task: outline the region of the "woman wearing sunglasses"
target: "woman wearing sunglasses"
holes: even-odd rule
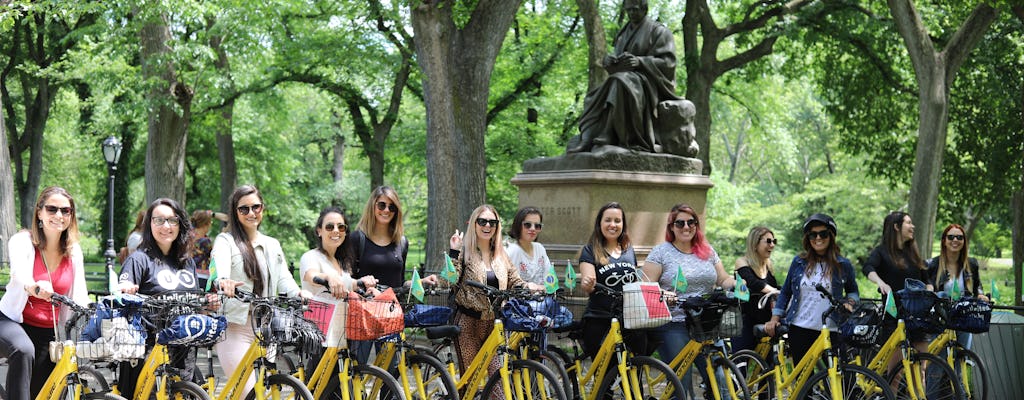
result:
[[[745,282],[751,294],[750,300],[741,304],[743,325],[741,332],[741,336],[732,338],[733,351],[745,349],[753,350],[755,345],[753,330],[754,325],[766,323],[771,317],[771,313],[774,303],[765,303],[762,309],[759,303],[763,297],[778,292],[778,284],[773,272],[773,265],[770,257],[778,242],[773,233],[768,227],[758,226],[751,229],[747,236],[745,256],[736,259],[735,270]]]
[[[735,279],[727,273],[717,253],[708,242],[702,231],[699,216],[693,208],[685,204],[678,204],[672,207],[668,215],[664,242],[655,246],[647,257],[642,270],[646,279],[653,282],[658,282],[661,289],[670,297],[684,298],[709,294],[717,287],[732,288],[735,284]],[[689,341],[690,337],[685,324],[685,315],[681,307],[671,307],[672,321],[654,330],[652,336],[662,343],[658,347],[659,358],[666,363],[670,363]],[[680,270],[688,283],[684,291],[677,290],[675,283]],[[688,373],[681,378],[686,388],[692,390],[692,375]],[[703,359],[697,358],[698,371],[704,371]]]
[[[514,267],[518,269],[520,277],[527,282],[543,285],[551,264],[544,246],[536,241],[542,227],[542,213],[537,207],[528,206],[519,209],[513,219],[512,225],[508,233],[510,237],[506,250]]]
[[[280,294],[308,298],[313,297],[309,291],[301,290],[289,270],[279,241],[258,231],[264,217],[265,205],[262,195],[254,185],[244,185],[235,189],[230,198],[231,211],[228,222],[228,232],[221,233],[215,238],[212,253],[211,269],[215,268],[220,287],[228,297],[234,296],[234,287],[241,287],[260,296],[276,296]],[[231,298],[224,301],[223,312],[228,321],[225,340],[215,346],[225,376],[231,376],[251,343],[255,340],[249,319],[249,305]],[[250,378],[245,391],[254,386],[255,378]]]
[[[78,229],[74,199],[64,188],[48,186],[38,197],[30,228],[10,237],[8,247],[10,258],[10,279],[0,303],[0,357],[8,358],[8,370],[5,385],[9,399],[22,400],[34,398],[55,366],[48,354],[48,343],[54,339],[54,328],[67,315],[59,315],[61,308],[51,306],[50,297],[55,293],[70,297],[83,306],[89,303],[86,285],[82,252],[78,242]]]
[[[955,285],[962,296],[975,296],[980,300],[988,302],[989,298],[982,293],[982,284],[979,273],[979,265],[976,259],[968,256],[968,243],[962,226],[957,224],[950,224],[942,231],[940,250],[940,255],[927,261],[927,275],[933,278],[936,290],[947,294],[952,297]],[[957,337],[959,342],[969,349],[971,333],[958,332]]]
[[[804,252],[794,257],[772,313],[772,317],[765,325],[766,332],[773,336],[783,316],[789,325],[789,342],[791,359],[799,363],[821,332],[822,316],[831,306],[829,301],[816,292],[816,285],[820,284],[829,290],[835,299],[845,299],[848,310],[859,301],[859,292],[853,267],[850,261],[840,255],[840,248],[836,242],[837,234],[837,225],[831,216],[819,213],[810,216],[803,225],[804,236],[802,240]],[[838,340],[838,335],[835,323],[829,318],[827,323],[833,335],[832,340]]]
[[[461,334],[454,340],[461,368],[470,364],[493,327],[495,316],[488,298],[482,290],[468,285],[464,281],[473,281],[504,290],[510,287],[528,287],[532,290],[543,290],[543,286],[525,282],[512,264],[502,244],[501,233],[501,225],[496,211],[491,205],[481,205],[472,212],[465,234],[456,230],[450,239],[450,249],[449,253],[459,277],[455,289],[456,313],[454,319],[455,324],[461,327]],[[492,364],[491,369],[497,368],[497,364]]]

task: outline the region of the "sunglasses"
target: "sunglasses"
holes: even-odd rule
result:
[[[523,222],[522,226],[526,229],[532,229],[541,230],[543,225],[542,223]]]
[[[341,223],[336,224],[332,223],[328,223],[323,226],[323,229],[327,231],[333,231],[336,229],[340,232],[347,232],[348,225]]]
[[[773,245],[777,245],[779,242],[779,240],[777,239],[767,238],[763,241],[767,244]]]
[[[698,220],[694,218],[690,218],[692,219],[684,220],[675,220],[673,223],[674,226],[681,229],[687,227],[687,226],[696,227],[698,226]]]
[[[75,210],[71,207],[59,207],[51,205],[44,205],[43,207],[50,215],[55,214],[59,211],[64,215],[69,215]]]
[[[830,231],[826,230],[821,230],[823,231],[812,231],[808,232],[808,236],[810,240],[819,239],[826,239],[831,237],[831,235]]]
[[[963,235],[956,235],[948,234],[950,235],[946,235],[946,239],[950,241],[956,240],[959,241],[963,241],[965,240],[965,236]]]
[[[243,215],[248,215],[251,210],[255,215],[261,212],[263,208],[263,204],[256,203],[258,204],[249,205],[241,206],[237,207],[238,212]]]
[[[394,204],[389,204],[382,201],[380,201],[376,203],[376,205],[377,210],[382,211],[386,209],[393,213],[397,213],[398,211],[398,207]]]
[[[165,217],[153,217],[151,221],[153,226],[163,226],[165,223],[172,227],[178,226],[180,222],[179,218],[175,217],[163,218]]]
[[[498,226],[499,220],[495,219],[494,219],[477,218],[475,222],[476,222],[477,225],[482,227],[491,226],[495,227]]]

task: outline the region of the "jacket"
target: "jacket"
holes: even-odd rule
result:
[[[771,315],[785,316],[786,321],[794,321],[800,300],[800,285],[808,265],[808,261],[798,255],[794,257],[776,303]],[[845,291],[845,298],[859,302],[859,292],[854,270],[850,261],[844,257],[839,256],[840,273],[832,275],[831,295],[838,300],[842,298]]]
[[[455,297],[455,301],[458,306],[480,314],[480,320],[492,320],[496,318],[489,299],[483,290],[468,285],[462,282],[470,280],[486,284],[486,267],[481,263],[467,264],[464,259],[453,253],[453,264],[460,277]],[[516,268],[512,268],[511,263],[493,262],[491,266],[498,280],[498,289],[505,290],[511,287],[525,286],[526,282],[520,277]]]
[[[282,294],[289,296],[297,296],[300,290],[287,264],[279,241],[271,237],[259,233],[252,243],[257,261],[267,278],[265,286],[269,295],[274,296]],[[240,287],[248,291],[253,291],[253,282],[245,273],[242,255],[231,233],[221,233],[215,238],[211,258],[211,266],[215,265],[217,278],[225,278],[244,282]],[[249,310],[249,305],[238,300],[229,298],[224,301],[223,312],[229,323],[243,324],[247,321]]]
[[[982,293],[983,287],[980,278],[978,261],[974,258],[968,257],[968,268],[963,271],[964,282],[971,281],[970,287],[962,288],[963,294],[969,296],[976,296]],[[939,266],[939,257],[935,257],[926,261],[927,271],[927,276],[931,279],[935,279]],[[934,284],[934,291],[939,292],[944,291],[945,286],[951,277],[947,272],[943,271]]]
[[[10,279],[6,287],[6,292],[0,300],[0,310],[10,319],[19,323],[23,322],[23,312],[29,299],[25,287],[34,283],[33,274],[36,249],[32,243],[30,231],[21,231],[11,237],[8,243],[8,253],[10,257]],[[84,306],[90,303],[85,278],[83,255],[80,245],[76,243],[71,246],[70,255],[73,272],[73,281],[71,289],[67,295],[77,303]],[[59,320],[67,320],[69,311],[65,309],[61,313]]]

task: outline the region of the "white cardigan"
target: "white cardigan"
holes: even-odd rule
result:
[[[275,239],[260,233],[252,243],[257,261],[267,278],[265,284],[268,293],[272,296],[283,294],[290,296],[297,296],[300,290],[289,270],[280,243]],[[211,254],[211,265],[216,265],[217,279],[225,278],[244,282],[240,287],[248,291],[253,291],[253,281],[246,275],[241,254],[231,233],[221,233],[215,238]],[[246,323],[249,312],[249,305],[236,299],[231,298],[225,299],[222,312],[230,323],[242,324]]]
[[[8,253],[10,257],[10,279],[6,286],[6,292],[0,300],[0,311],[10,319],[19,323],[23,322],[23,312],[28,300],[28,294],[24,288],[36,282],[33,277],[34,262],[36,254],[36,250],[32,243],[31,234],[27,231],[21,231],[10,238],[8,245]],[[86,284],[82,251],[78,243],[74,243],[71,249],[70,254],[73,270],[73,283],[68,296],[77,303],[84,306],[90,303]],[[66,319],[66,310],[62,310],[61,320]]]

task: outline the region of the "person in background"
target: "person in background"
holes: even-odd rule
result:
[[[831,216],[818,213],[809,216],[803,225],[803,252],[793,258],[786,278],[769,321],[765,325],[765,330],[770,335],[775,336],[775,330],[784,316],[789,326],[788,340],[791,358],[795,364],[803,359],[813,343],[820,334],[822,327],[822,315],[831,308],[830,302],[817,291],[816,285],[823,285],[835,299],[842,299],[850,310],[860,299],[854,270],[850,261],[841,255],[837,239],[837,225]],[[830,318],[826,323],[830,327],[832,341],[837,341],[838,335],[834,321]]]
[[[47,186],[39,195],[30,227],[12,236],[7,244],[10,257],[10,278],[0,302],[0,357],[7,358],[8,368],[5,386],[9,400],[28,400],[36,397],[55,365],[49,358],[48,343],[53,340],[55,327],[66,321],[66,316],[50,302],[52,294],[60,294],[71,298],[80,305],[86,306],[89,302],[74,199],[64,188]]]
[[[169,292],[187,292],[204,293],[205,281],[201,285],[190,249],[193,229],[185,211],[176,201],[168,198],[158,198],[145,210],[141,233],[142,239],[138,249],[129,256],[122,265],[119,277],[119,287],[123,293],[157,296]],[[201,372],[195,370],[196,349],[182,346],[169,346],[168,350],[173,365],[181,369],[180,376],[184,381],[202,382]],[[119,389],[125,397],[132,398],[143,365],[124,362],[120,365]],[[214,294],[206,294],[211,309],[219,308],[219,297]],[[152,345],[155,332],[150,332],[148,344]]]
[[[665,241],[655,246],[646,259],[642,270],[647,281],[658,282],[663,292],[667,294],[668,299],[694,297],[711,293],[717,287],[732,288],[735,284],[735,279],[727,273],[717,253],[708,242],[702,231],[699,216],[693,208],[685,204],[676,204],[669,212],[666,226]],[[685,322],[685,312],[680,306],[671,307],[672,321],[652,331],[652,338],[661,343],[658,348],[659,359],[669,364],[690,340],[690,335]],[[681,270],[688,283],[685,292],[676,291],[675,284],[677,273]],[[681,379],[688,391],[692,389],[692,373],[688,372]],[[705,370],[704,359],[698,358],[695,365],[703,375]],[[689,392],[689,397],[693,398],[693,393]]]
[[[762,298],[778,292],[778,284],[773,272],[773,265],[770,257],[778,242],[771,230],[767,227],[759,226],[751,229],[747,236],[745,256],[736,259],[735,270],[745,282],[751,294],[750,301],[741,304],[743,324],[741,336],[732,338],[732,346],[734,351],[745,349],[753,350],[755,346],[753,331],[754,325],[765,323],[771,319],[771,313],[774,303],[764,303],[764,308],[759,307]]]
[[[380,284],[396,289],[412,283],[406,279],[407,256],[409,244],[404,235],[403,209],[396,191],[388,186],[381,186],[374,189],[369,197],[356,229],[346,241],[346,252],[343,264],[343,269],[350,272],[353,278],[375,285]],[[374,346],[374,341],[352,341],[348,344],[358,362],[364,363],[368,361],[371,350]],[[437,283],[437,276],[431,275],[421,279],[423,285],[432,285]]]
[[[940,255],[927,261],[927,275],[933,279],[935,289],[939,292],[943,292],[952,297],[954,285],[955,284],[963,296],[974,296],[983,301],[988,302],[989,298],[982,292],[983,288],[979,272],[979,265],[976,259],[968,255],[968,241],[963,227],[957,224],[949,224],[943,231],[941,236]],[[970,349],[972,334],[965,332],[957,332],[957,341],[966,347]]]
[[[450,239],[450,256],[459,275],[455,294],[456,312],[453,322],[460,327],[462,332],[454,341],[461,368],[468,366],[479,351],[494,325],[495,316],[489,299],[481,289],[467,285],[465,281],[473,281],[503,290],[513,287],[527,287],[533,290],[543,290],[543,286],[529,283],[522,279],[506,254],[501,238],[501,225],[496,210],[487,204],[477,207],[471,214],[465,234],[456,230]],[[499,365],[492,363],[489,368],[492,372]]]
[[[119,250],[118,257],[119,263],[123,263],[126,258],[133,252],[135,251],[140,244],[142,240],[141,232],[143,227],[143,222],[145,211],[145,209],[138,211],[133,228],[126,239],[126,245]]]
[[[510,237],[506,250],[514,267],[518,269],[521,278],[525,281],[540,285],[544,285],[545,278],[551,266],[551,262],[543,245],[536,241],[541,230],[543,217],[539,208],[528,206],[518,209],[508,233]]]
[[[222,308],[228,324],[225,334],[226,339],[216,344],[215,349],[225,376],[231,376],[255,338],[251,326],[248,304],[232,298],[236,287],[240,287],[257,295],[266,297],[282,295],[312,298],[312,293],[300,289],[290,272],[279,241],[258,231],[264,219],[265,203],[259,190],[254,185],[242,185],[235,189],[230,198],[231,212],[229,216],[228,231],[220,234],[215,238],[211,258],[218,267],[218,285],[227,297]],[[244,394],[254,386],[255,378],[250,376]]]
[[[197,210],[193,212],[190,220],[194,233],[192,237],[190,245],[192,258],[196,266],[196,273],[198,280],[199,286],[205,288],[209,275],[210,254],[212,250],[212,241],[208,235],[213,223],[214,219],[226,222],[227,215],[209,210]]]

